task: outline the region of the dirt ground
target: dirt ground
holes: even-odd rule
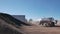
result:
[[[23,26],[21,30],[22,30],[24,34],[60,34],[60,26],[51,27],[47,27],[39,26]]]

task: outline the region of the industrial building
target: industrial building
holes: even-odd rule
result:
[[[26,17],[25,19],[25,15],[12,15],[13,17],[23,22],[27,22]]]

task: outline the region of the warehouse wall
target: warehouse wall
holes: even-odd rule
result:
[[[27,22],[26,17],[25,19],[25,15],[12,15],[13,17],[23,22]]]

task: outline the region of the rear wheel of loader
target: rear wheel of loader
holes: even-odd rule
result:
[[[50,25],[48,23],[44,23],[43,25],[44,27],[48,27]]]

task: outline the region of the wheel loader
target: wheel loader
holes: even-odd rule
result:
[[[55,26],[56,23],[57,25],[57,20],[53,19],[55,18],[50,17],[48,18],[42,18],[40,21],[39,25],[46,26],[47,27],[51,27]]]

